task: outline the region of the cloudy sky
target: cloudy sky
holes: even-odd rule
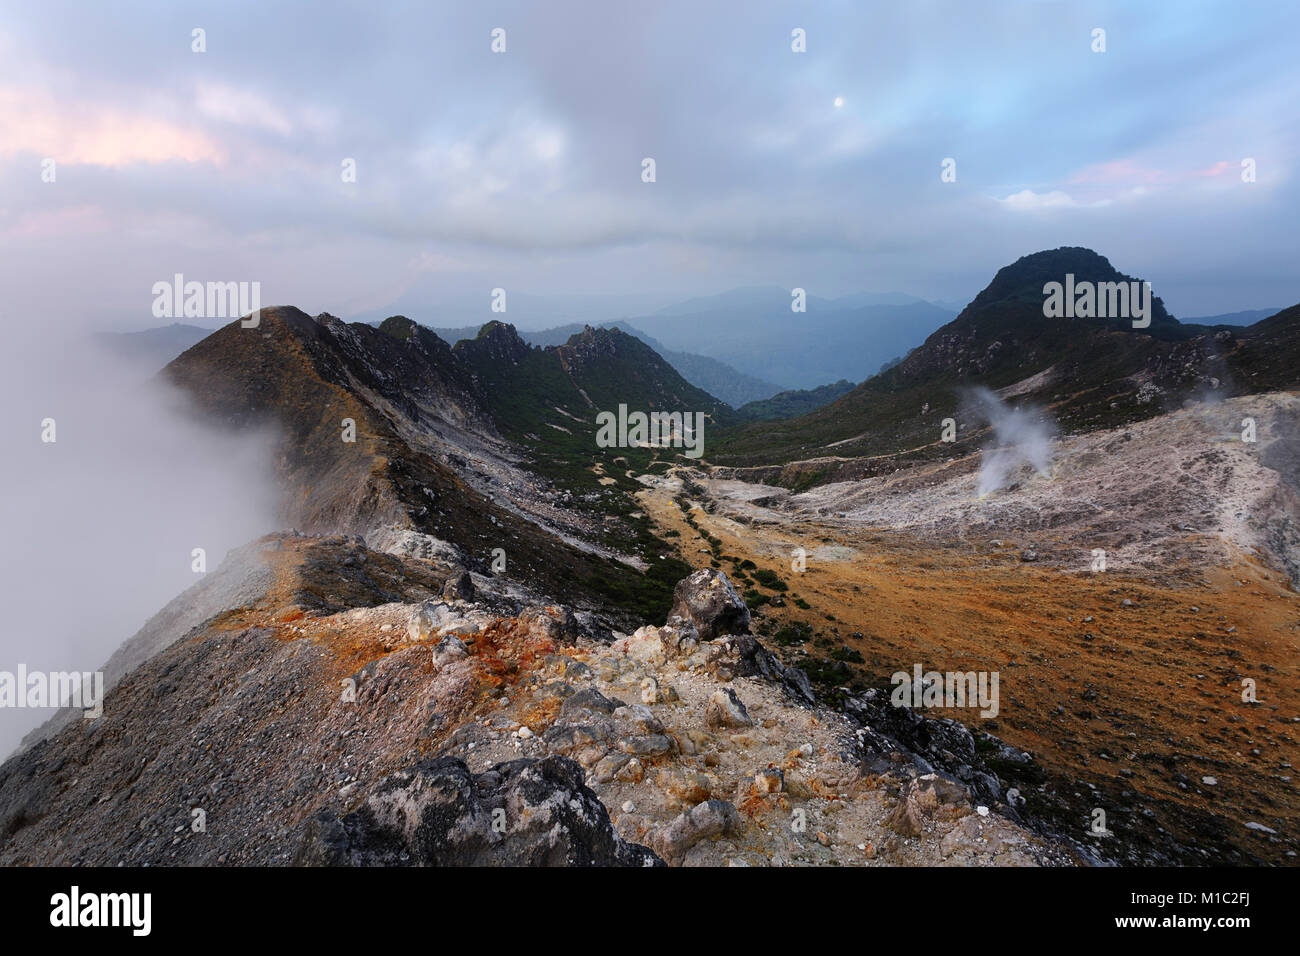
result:
[[[1290,4],[1033,2],[781,3],[363,3],[66,4],[9,4],[0,21],[0,321],[85,322],[124,329],[151,326],[152,285],[179,272],[196,281],[260,281],[263,301],[353,317],[403,303],[481,302],[464,324],[487,319],[492,287],[538,294],[647,294],[667,300],[758,283],[804,287],[817,296],[897,290],[936,299],[969,299],[1004,264],[1039,248],[1087,244],[1123,270],[1151,280],[1174,314],[1187,316],[1300,302],[1296,225],[1300,8]],[[657,182],[641,182],[642,158],[655,158]],[[807,53],[791,52],[793,29],[806,31]],[[505,29],[506,52],[492,53],[491,32]],[[956,160],[956,182],[941,182],[941,163]],[[1255,160],[1256,182],[1242,182],[1242,159]],[[1106,52],[1093,52],[1093,29],[1105,28]],[[192,51],[194,28],[205,30],[206,52]],[[355,160],[356,182],[343,182],[343,162]]]

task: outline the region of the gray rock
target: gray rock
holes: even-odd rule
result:
[[[670,753],[673,748],[673,740],[669,737],[660,733],[623,737],[619,742],[619,749],[628,754],[640,757],[645,756],[660,756]]]
[[[619,722],[622,730],[631,732],[655,734],[662,732],[663,726],[661,722],[645,704],[633,704],[617,708],[612,716]]]
[[[562,644],[571,644],[581,633],[576,617],[570,608],[560,605],[528,608],[519,615],[519,623],[526,627],[538,638],[548,638]]]
[[[608,699],[595,688],[590,688],[579,691],[567,698],[561,706],[561,714],[568,714],[585,709],[611,715],[619,708],[624,706],[621,701]]]
[[[585,784],[582,769],[571,759],[551,756],[541,760],[524,759],[496,765],[480,775],[472,774],[461,760],[446,757],[424,761],[381,782],[361,808],[340,818],[324,812],[311,819],[304,827],[294,862],[299,865],[543,866],[632,866],[663,865],[663,861],[644,846],[625,842],[616,833],[603,804]]]
[[[456,617],[449,607],[441,602],[425,601],[412,613],[407,626],[407,636],[410,641],[423,641],[429,639],[437,630],[453,621]]]
[[[753,726],[753,721],[743,703],[733,689],[725,688],[714,693],[707,706],[705,716],[707,725],[712,728],[737,728]]]
[[[442,589],[442,598],[450,600],[472,601],[477,593],[469,572],[463,569],[458,569],[445,579]]]
[[[722,571],[706,568],[698,570],[678,582],[674,590],[674,602],[669,615],[670,622],[675,617],[693,625],[700,640],[708,640],[728,634],[748,634],[750,626],[750,610]]]
[[[753,635],[730,635],[708,642],[701,649],[707,670],[725,682],[738,677],[752,677],[757,676],[769,679],[780,677],[784,669],[775,656],[766,650]]]
[[[468,656],[468,646],[457,637],[450,635],[442,639],[434,649],[433,656],[435,664],[440,668]]]
[[[689,849],[702,840],[739,832],[741,825],[740,815],[734,804],[719,800],[708,800],[679,815],[653,835],[650,842],[661,857],[671,861],[679,860]]]
[[[814,704],[816,699],[810,681],[805,672],[798,668],[787,666],[782,674],[782,683],[789,694],[796,699],[808,704]]]
[[[693,623],[680,617],[670,616],[665,626],[659,629],[659,635],[665,646],[670,656],[688,657],[698,648],[700,641],[699,631]]]

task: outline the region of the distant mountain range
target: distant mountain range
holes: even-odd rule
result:
[[[601,328],[616,328],[645,342],[678,371],[686,380],[737,409],[748,403],[771,397],[781,390],[779,386],[742,373],[723,362],[709,357],[670,349],[625,321],[618,320],[594,324]],[[545,330],[518,333],[524,341],[542,348],[561,345],[584,330],[584,324],[569,324]],[[473,327],[457,328],[435,328],[431,330],[445,340],[452,343],[476,337],[480,329]]]
[[[1217,315],[1185,318],[1181,320],[1184,324],[1192,324],[1206,326],[1228,325],[1239,326],[1248,326],[1283,311],[1279,308],[1268,308],[1240,311]]]
[[[854,295],[838,299],[825,299],[812,295],[806,296],[804,312],[792,312],[792,290],[776,287],[744,288],[708,298],[691,300],[653,314],[629,318],[629,323],[673,349],[684,350],[719,359],[747,374],[792,389],[810,389],[840,380],[860,381],[876,372],[883,364],[921,344],[930,333],[953,317],[954,312],[900,293]]]
[[[95,334],[95,343],[117,357],[126,361],[139,364],[144,370],[157,371],[177,356],[212,333],[212,329],[178,323],[135,332],[107,332]]]
[[[781,386],[745,374],[718,359],[671,349],[623,320],[598,323],[601,328],[618,329],[646,343],[692,384],[736,409],[772,398],[782,391]],[[96,336],[98,342],[112,353],[149,371],[158,369],[213,332],[209,329],[176,323],[168,326],[128,333],[102,333]],[[801,399],[789,394],[779,403],[744,412],[742,417],[755,419],[773,416],[778,408],[788,409],[789,415],[809,411],[824,395],[827,402],[841,393],[828,387],[801,394]],[[585,328],[583,324],[569,324],[545,330],[517,333],[524,342],[543,348],[562,345]],[[477,338],[481,327],[433,328],[429,330],[450,344]]]
[[[978,385],[1002,392],[1002,396],[1043,406],[1067,433],[1131,423],[1167,411],[1189,397],[1223,396],[1292,387],[1300,383],[1300,305],[1240,328],[1182,323],[1169,315],[1159,297],[1153,298],[1150,328],[1134,329],[1130,319],[1049,318],[1044,315],[1044,285],[1073,273],[1076,282],[1134,282],[1091,249],[1065,247],[1026,256],[999,271],[989,285],[954,319],[936,330],[899,364],[867,380],[842,397],[801,417],[751,424],[722,436],[712,444],[709,457],[714,464],[755,465],[814,460],[792,480],[800,482],[860,477],[870,456],[950,457],[974,450],[968,442],[982,430],[972,426],[955,445],[940,442],[940,422],[950,416],[962,422],[962,390]],[[897,462],[881,458],[876,465],[893,468]]]
[[[741,288],[671,304],[633,320],[607,318],[590,323],[596,327],[618,329],[644,342],[670,364],[686,381],[737,410],[742,421],[794,418],[808,414],[848,393],[843,383],[862,382],[898,362],[954,316],[950,303],[933,303],[905,293],[859,293],[834,299],[808,296],[806,313],[790,312],[790,291],[773,285]],[[210,334],[212,330],[179,323],[139,332],[98,334],[97,341],[113,353],[151,370],[160,367]],[[518,295],[510,298],[512,314],[524,308],[535,317],[621,308],[652,300],[646,297],[592,296],[551,297]],[[1256,309],[1176,321],[1168,328],[1245,328],[1277,313],[1280,309]],[[541,330],[516,332],[523,342],[543,348],[561,346],[587,326],[572,322]],[[429,328],[448,344],[478,337],[482,326]],[[1032,301],[1041,302],[1041,285],[1028,284]]]
[[[533,330],[614,324],[621,320],[644,337],[658,342],[666,358],[669,352],[711,358],[747,376],[732,394],[726,394],[719,368],[698,366],[696,383],[735,406],[770,396],[783,389],[811,389],[842,379],[861,382],[890,360],[903,355],[958,312],[958,308],[938,305],[905,292],[863,292],[832,299],[807,294],[805,313],[791,312],[792,290],[778,286],[752,286],[666,304],[661,296],[542,296],[511,292],[504,315],[488,314],[488,295],[452,297],[431,288],[401,296],[382,314],[372,312],[352,317],[375,324],[393,313],[413,315],[428,327],[473,334],[481,323],[465,322],[467,316],[509,320],[527,341]],[[759,393],[758,382],[775,384],[766,394]],[[686,367],[669,358],[686,375]]]

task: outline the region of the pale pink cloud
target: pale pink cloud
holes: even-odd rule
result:
[[[0,158],[27,153],[55,159],[58,164],[85,164],[116,167],[137,163],[159,163],[177,160],[193,163],[209,162],[220,165],[226,163],[227,153],[220,145],[201,130],[127,110],[59,103],[48,94],[15,87],[0,87]]]
[[[1162,169],[1143,165],[1132,159],[1122,159],[1087,166],[1067,180],[1067,184],[1112,185],[1138,186],[1147,185],[1168,185],[1182,183],[1229,174],[1235,175],[1238,165],[1228,161],[1221,161],[1200,169]]]

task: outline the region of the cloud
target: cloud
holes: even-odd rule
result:
[[[0,401],[7,410],[0,437],[6,449],[0,505],[0,524],[10,545],[0,556],[0,570],[7,592],[5,632],[0,644],[0,670],[15,671],[20,663],[32,671],[94,671],[172,597],[198,580],[192,564],[194,548],[205,549],[207,571],[215,570],[227,551],[279,526],[270,434],[228,433],[204,427],[189,415],[183,396],[151,377],[155,369],[128,364],[93,346],[87,329],[63,327],[52,337],[42,323],[6,323],[8,345],[22,356],[22,366],[0,377]],[[7,754],[23,734],[53,715],[51,710],[0,709],[0,756]],[[54,442],[43,441],[47,420],[53,420]]]
[[[264,97],[253,91],[220,84],[200,82],[195,91],[195,106],[203,116],[222,122],[268,130],[286,136],[293,132],[294,126],[288,115]]]
[[[383,7],[364,18],[331,10],[309,19],[270,5],[207,12],[208,53],[189,52],[190,21],[160,4],[97,13],[51,1],[13,11],[0,38],[0,174],[11,188],[0,203],[0,276],[18,299],[36,301],[50,287],[75,311],[121,315],[136,303],[115,298],[121,275],[169,275],[176,271],[245,275],[251,249],[265,288],[308,289],[318,309],[342,312],[338,300],[371,300],[432,244],[448,278],[454,261],[525,283],[537,292],[583,292],[595,283],[691,294],[760,281],[774,269],[826,294],[898,288],[939,299],[972,294],[999,266],[1037,249],[1082,240],[1139,274],[1160,273],[1168,304],[1177,310],[1179,278],[1225,277],[1213,303],[1197,289],[1196,312],[1225,311],[1300,299],[1290,248],[1300,187],[1286,177],[1300,139],[1286,106],[1300,76],[1286,40],[1300,28],[1300,10],[1243,18],[1224,0],[1170,16],[1118,3],[1081,12],[1062,4],[902,6],[870,12],[845,2],[801,12],[809,53],[790,52],[790,14],[783,4],[756,2],[743,19],[684,0],[616,10],[600,3],[500,4],[490,19],[474,8]],[[115,174],[65,176],[45,187],[33,158],[48,156]],[[66,230],[56,259],[23,246],[19,233],[37,224],[53,245],[60,222]],[[1096,18],[1108,19],[1112,52],[1093,55],[1087,42]],[[1259,158],[1255,192],[1241,190],[1234,155]],[[119,238],[108,250],[86,237],[91,222],[107,223]],[[940,184],[939,160],[958,157],[959,182]],[[508,53],[489,52],[490,27],[508,28]],[[656,158],[658,182],[641,183],[640,161]],[[344,158],[357,161],[357,182],[339,180]]]
[[[1090,202],[1079,202],[1064,191],[1056,190],[1040,193],[1026,189],[997,200],[1006,207],[1019,212],[1039,212],[1064,209],[1095,208],[1109,206],[1113,200],[1103,199]]]
[[[318,136],[326,136],[335,132],[339,123],[338,111],[334,108],[308,102],[298,103],[287,107],[278,105],[268,97],[252,89],[223,83],[201,81],[196,84],[194,98],[195,107],[202,116],[223,124],[270,132],[282,137],[306,133]]]
[[[172,161],[223,163],[227,155],[220,143],[201,130],[157,116],[103,104],[67,104],[42,91],[12,86],[0,87],[0,158],[24,154],[53,158],[59,164],[87,164],[119,168],[134,163],[160,163]]]

